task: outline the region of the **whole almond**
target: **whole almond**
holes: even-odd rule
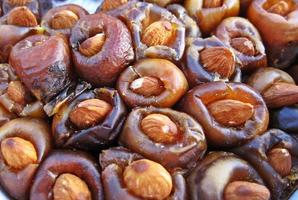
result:
[[[254,44],[250,39],[243,37],[239,37],[237,38],[233,38],[231,41],[231,46],[238,51],[246,55],[250,56],[254,56],[255,54],[255,49]]]
[[[203,8],[212,8],[221,7],[221,6],[223,2],[223,0],[203,0]]]
[[[248,182],[244,181],[236,181],[229,183],[225,189],[224,194],[224,200],[269,200],[270,198],[270,192],[265,186],[255,183]]]
[[[1,150],[3,157],[5,161],[8,165],[9,166],[14,169],[22,169],[27,166],[27,165],[32,164],[37,162],[37,153],[33,144],[30,142],[19,137],[10,137],[12,138],[7,138],[2,141],[1,144]]]
[[[229,99],[226,99],[222,100],[216,101],[207,106],[210,113],[214,118],[217,122],[225,126],[232,127],[236,127],[242,125],[253,116],[254,112],[254,108],[251,104],[242,102],[240,101]]]
[[[206,48],[200,52],[200,61],[203,66],[206,70],[210,72],[217,73],[223,78],[228,78],[234,73],[235,67],[235,58],[234,54],[229,48],[223,47],[208,47],[210,48]]]
[[[109,113],[112,109],[112,106],[108,103],[102,100],[98,99],[90,99],[82,102],[78,104],[76,108],[71,112],[69,116],[72,123],[76,125],[79,129],[83,129],[88,128],[95,125],[105,119],[105,118]]]
[[[8,1],[11,5],[18,6],[23,6],[33,1],[31,0],[8,0]]]
[[[144,31],[142,35],[142,42],[148,46],[165,45],[171,40],[173,33],[173,28],[171,23],[167,21],[156,21],[148,26]]]
[[[73,12],[69,10],[62,10],[54,14],[50,22],[53,29],[65,29],[72,28],[79,19],[79,17]]]
[[[151,114],[147,116],[141,121],[141,127],[144,133],[150,138],[156,142],[161,143],[171,143],[176,141],[178,133],[179,133],[177,125],[167,116],[163,114]]]
[[[69,173],[66,173],[59,176],[56,181],[53,188],[53,200],[91,200],[92,198],[91,193],[87,185],[83,180],[78,177],[74,175]]]
[[[270,151],[267,153],[268,160],[272,167],[283,177],[284,177],[290,174],[291,173],[292,165],[292,160],[291,155],[287,149],[283,148],[275,148]]]
[[[267,11],[269,12],[283,16],[285,16],[289,13],[290,9],[291,11],[290,6],[287,1],[286,1],[280,0],[282,1],[279,1],[275,4],[270,7]]]
[[[102,4],[101,9],[103,11],[107,11],[117,8],[122,5],[128,2],[128,0],[104,0]]]
[[[16,7],[11,10],[8,14],[7,19],[7,24],[12,25],[27,27],[33,27],[39,25],[35,16],[27,7],[23,6],[21,7]]]
[[[153,199],[162,200],[167,198],[170,194],[172,190],[173,185],[171,176],[164,167],[157,163],[146,159],[135,161],[125,168],[123,175],[123,179],[126,186],[129,191],[143,199]]]
[[[26,89],[24,85],[19,81],[11,81],[8,86],[7,91],[7,95],[8,93],[9,98],[15,102],[20,104],[23,105],[25,104],[26,96]]]
[[[90,38],[89,38],[82,43],[81,44],[79,48],[80,53],[81,53],[87,57],[90,57],[98,53],[102,48],[104,44],[105,40],[105,34],[103,33],[99,33],[94,36]]]
[[[145,96],[145,97],[156,96],[160,95],[164,90],[163,84],[161,80],[157,78],[153,77],[145,76],[146,77],[139,78],[133,81],[130,85],[130,89],[134,91],[136,93]]]
[[[281,107],[291,105],[298,103],[298,86],[294,84],[290,83],[276,82],[270,87],[262,93],[262,95],[268,107],[273,108]]]

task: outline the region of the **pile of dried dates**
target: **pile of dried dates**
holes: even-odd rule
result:
[[[18,0],[1,0],[0,30],[0,184],[3,195],[0,199],[31,200],[297,200],[298,184],[298,0],[129,0],[76,1]]]

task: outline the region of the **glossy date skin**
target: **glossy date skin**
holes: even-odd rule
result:
[[[53,198],[53,193],[52,188],[55,183],[58,177],[62,174],[68,173],[80,178],[80,179],[85,181],[91,194],[91,198],[94,200],[102,200],[104,197],[103,190],[101,182],[101,176],[99,171],[99,167],[95,160],[89,155],[83,152],[75,151],[70,151],[56,150],[51,153],[42,164],[38,170],[32,185],[30,193],[30,200],[47,200]]]
[[[207,146],[204,133],[200,125],[192,118],[184,113],[182,113],[169,109],[165,109],[150,107],[145,108],[138,108],[133,110],[129,115],[121,133],[119,142],[129,149],[140,154],[145,157],[160,163],[170,171],[174,171],[177,169],[187,171],[195,165],[197,161],[201,159],[205,153]],[[150,114],[162,114],[171,118],[181,132],[177,137],[174,142],[168,144],[161,142],[157,142],[148,137],[140,125],[142,121],[146,116],[150,116]]]
[[[232,151],[244,159],[248,162],[255,168],[266,183],[271,191],[272,195],[272,199],[282,199],[286,196],[291,192],[294,186],[297,185],[297,175],[298,167],[297,162],[298,148],[298,140],[292,137],[286,133],[278,129],[270,129],[265,133],[261,136],[256,138],[248,143],[240,147],[233,149]],[[291,156],[292,161],[292,165],[291,172],[288,176],[283,176],[276,171],[268,160],[268,152],[275,148],[283,148],[288,150]]]
[[[67,148],[75,148],[87,150],[93,150],[97,151],[101,148],[103,148],[113,143],[120,132],[125,120],[126,116],[126,108],[117,91],[113,89],[103,88],[99,88],[90,91],[90,90],[83,93],[76,98],[68,100],[59,110],[54,116],[52,125],[52,129],[55,140],[56,145],[60,147]],[[112,109],[103,121],[89,128],[79,129],[72,124],[69,120],[70,115],[72,110],[81,102],[90,99],[99,99],[103,100],[111,105]]]
[[[269,63],[270,66],[281,68],[285,68],[295,61],[298,51],[297,52],[298,36],[297,31],[298,24],[296,19],[298,11],[296,1],[283,1],[283,2],[271,0],[257,0],[252,2],[247,14],[248,18],[256,27],[259,31],[265,44]],[[284,4],[286,4],[285,9],[281,9],[281,13],[278,13],[278,8]],[[279,37],[285,33],[288,33],[283,37]],[[274,34],[272,34],[272,30],[274,30]]]
[[[122,198],[135,200],[139,200],[143,199],[129,192],[122,183],[123,182],[122,178],[124,169],[128,166],[133,162],[144,158],[142,156],[127,149],[123,147],[113,147],[102,152],[99,157],[100,164],[103,170],[102,179],[104,189],[105,193],[105,198],[108,200],[117,200]],[[173,187],[172,192],[167,199],[172,200],[184,200],[188,199],[187,189],[186,186],[186,182],[181,172],[178,171],[171,174],[173,182]]]
[[[128,65],[134,58],[134,55],[130,33],[124,24],[119,20],[103,13],[89,15],[80,19],[72,30],[70,38],[70,44],[72,48],[73,62],[78,73],[81,78],[91,83],[95,87],[113,85],[119,75]],[[80,43],[99,33],[106,34],[102,48],[94,55],[90,57],[85,56],[79,51]]]
[[[252,71],[259,68],[267,67],[267,58],[264,45],[261,37],[257,29],[247,20],[243,18],[239,17],[231,17],[222,21],[215,30],[214,34],[224,43],[232,48],[235,54],[238,59],[239,65],[241,66],[241,70],[248,71]],[[252,52],[246,52],[240,47],[241,45],[245,47],[246,43],[251,43],[252,47],[250,47]],[[239,39],[246,39],[242,44],[241,43],[234,46],[232,41],[234,41],[238,38]]]
[[[21,41],[13,47],[9,60],[10,65],[13,67],[20,79],[33,94],[39,100],[46,103],[48,102],[71,83],[72,76],[70,54],[68,44],[64,37],[59,35],[55,36],[35,35],[27,38]]]
[[[188,84],[186,79],[184,75],[180,69],[176,65],[169,61],[164,59],[144,59],[137,62],[132,66],[126,69],[120,76],[117,82],[117,89],[124,101],[129,107],[146,106],[167,107],[171,107],[184,95],[188,88]],[[139,79],[146,77],[153,77],[157,78],[160,82],[164,89],[159,94],[155,95],[144,96],[143,94],[136,93],[131,87],[133,82]]]
[[[269,114],[265,103],[261,96],[255,91],[246,85],[241,83],[210,82],[198,86],[189,91],[182,100],[179,105],[180,110],[187,113],[192,116],[202,125],[209,143],[211,145],[215,147],[227,147],[238,146],[264,133],[268,127],[269,119]],[[247,120],[242,125],[234,127],[229,125],[222,124],[215,119],[208,107],[213,102],[229,99],[251,104],[254,109],[253,116]],[[234,115],[238,115],[235,111]]]
[[[187,9],[191,16],[195,18],[204,36],[209,36],[220,23],[224,19],[229,17],[236,16],[239,14],[240,6],[240,1],[238,0],[228,0],[220,1],[221,3],[220,4],[213,7],[205,6],[205,0],[186,0],[184,3],[185,8]]]
[[[196,167],[187,178],[187,182],[189,187],[190,196],[192,200],[202,200],[204,199],[223,200],[223,194],[226,186],[230,183],[234,181],[243,181],[252,182],[264,185],[262,178],[258,174],[255,169],[244,160],[241,159],[232,153],[222,152],[210,152]]]
[[[19,137],[29,141],[33,144],[36,150],[37,154],[37,162],[30,164],[19,170],[15,170],[8,166],[3,159],[3,154],[0,155],[0,167],[1,165],[0,180],[1,186],[8,192],[10,196],[17,199],[22,200],[28,199],[32,182],[33,179],[40,164],[46,157],[50,151],[52,147],[52,145],[50,129],[47,123],[39,119],[27,118],[18,118],[4,124],[0,129],[1,134],[0,139],[1,143],[5,138]]]
[[[182,64],[182,69],[191,87],[199,85],[203,83],[216,81],[220,80],[227,81],[229,80],[237,82],[241,82],[241,71],[234,55],[231,61],[234,67],[232,71],[228,77],[220,75],[216,72],[209,71],[204,65],[205,65],[200,58],[201,52],[205,49],[216,47],[220,47],[225,48],[229,51],[231,51],[230,48],[223,43],[216,37],[211,37],[203,39],[199,38],[193,39],[189,46],[187,48],[185,52],[184,59],[185,61],[183,66]],[[221,65],[220,68],[224,68]],[[215,57],[212,59],[216,59]]]

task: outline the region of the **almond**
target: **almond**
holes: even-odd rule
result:
[[[278,83],[275,83],[270,87],[262,93],[262,95],[268,107],[273,108],[281,107],[291,105],[298,103],[298,86],[294,84],[290,83],[276,82]]]
[[[160,79],[154,77],[144,76],[146,77],[139,78],[133,81],[130,85],[130,89],[134,91],[136,93],[145,96],[145,97],[156,96],[160,95],[164,90],[163,83]]]
[[[12,25],[27,27],[33,27],[39,25],[35,16],[27,7],[23,6],[21,7],[16,7],[11,10],[8,14],[7,19],[7,24]]]
[[[172,143],[176,141],[178,133],[179,133],[177,126],[168,116],[161,114],[151,114],[147,116],[141,121],[141,127],[143,131],[148,137],[156,142],[161,143]]]
[[[22,169],[28,165],[33,164],[37,162],[37,153],[33,144],[30,142],[19,137],[10,137],[12,138],[7,138],[2,141],[1,144],[1,151],[4,159],[8,166],[9,166],[14,169],[18,169],[16,170]]]
[[[94,36],[90,38],[89,38],[82,43],[79,48],[80,53],[87,57],[90,57],[96,54],[101,51],[102,48],[105,42],[105,34],[103,33],[99,33]]]
[[[223,3],[223,0],[203,0],[203,8],[212,8],[221,7]]]
[[[219,74],[222,78],[228,78],[234,73],[235,67],[235,58],[234,54],[230,49],[223,47],[209,47],[211,48],[206,48],[200,52],[200,61],[203,66],[207,71]]]
[[[68,29],[73,27],[79,19],[79,17],[73,12],[69,10],[62,10],[54,14],[50,22],[53,29]]]
[[[79,129],[83,129],[88,128],[97,124],[104,120],[106,116],[107,116],[112,109],[112,106],[108,103],[102,100],[98,99],[90,99],[82,102],[78,104],[76,108],[71,112],[69,116],[72,123],[76,125]]]
[[[225,189],[224,194],[224,200],[269,200],[270,198],[270,192],[265,186],[255,183],[248,182],[244,181],[236,181],[229,183]]]
[[[267,156],[268,158],[268,160],[272,167],[283,177],[284,177],[290,174],[291,173],[292,165],[292,160],[291,155],[287,149],[283,148],[275,148],[270,151],[269,152]]]
[[[171,23],[167,21],[156,21],[148,26],[144,31],[142,35],[142,42],[148,46],[165,45],[171,40],[173,33],[173,28]]]
[[[23,6],[33,1],[31,0],[8,0],[9,3],[14,6]]]
[[[285,1],[281,0],[283,1],[279,1],[275,4],[270,7],[267,11],[269,12],[283,16],[285,16],[289,13],[291,9],[289,4]]]
[[[172,184],[172,180],[171,176],[165,168],[159,164],[155,162],[145,159],[135,161],[125,168],[123,175],[123,179],[126,186],[128,190],[139,197],[143,199],[151,199],[162,200],[167,198],[170,194],[172,190],[173,185]]]
[[[24,105],[26,100],[26,90],[24,85],[19,81],[11,81],[8,86],[7,91],[7,93],[10,99],[19,104]]]
[[[208,109],[211,114],[215,119],[217,122],[225,126],[232,127],[236,127],[242,125],[253,116],[254,112],[254,108],[251,104],[242,102],[240,101],[229,99],[226,99],[222,100],[216,101],[208,105]]]
[[[102,2],[101,10],[103,11],[107,11],[120,7],[122,5],[123,5],[129,1],[127,0],[104,0],[103,4]]]
[[[250,56],[254,56],[255,54],[255,50],[254,43],[249,39],[245,37],[239,37],[237,38],[233,38],[231,41],[231,46],[238,51],[246,55]]]
[[[66,173],[59,176],[56,181],[53,188],[53,200],[91,200],[92,198],[91,193],[87,185],[83,180],[76,176],[69,173]]]

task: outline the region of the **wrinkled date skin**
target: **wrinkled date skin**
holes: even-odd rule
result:
[[[52,129],[55,140],[56,145],[62,147],[73,147],[86,150],[98,150],[112,143],[120,132],[125,120],[126,116],[126,110],[125,106],[116,90],[105,88],[96,89],[89,91],[84,92],[76,98],[64,104],[55,115],[53,120]],[[105,101],[112,105],[112,109],[102,122],[92,127],[80,130],[75,127],[69,120],[69,116],[72,110],[81,102],[88,99],[100,99]]]
[[[66,88],[61,92],[56,97],[46,104],[45,104],[43,108],[46,114],[50,117],[56,114],[62,106],[66,103],[71,101],[80,95],[84,92],[92,87],[89,83],[82,81],[83,82],[76,83],[74,82],[72,83]]]
[[[139,160],[143,158],[140,154],[134,153],[127,149],[123,147],[115,147],[105,150],[100,154],[99,159],[102,170],[103,168],[102,179],[103,185],[105,193],[105,198],[108,200],[129,199],[134,200],[139,200],[143,199],[131,193],[127,190],[123,184],[123,177],[122,179],[124,169],[133,162]],[[182,174],[178,171],[172,174],[171,174],[173,182],[173,187],[171,195],[166,199],[173,200],[183,200],[188,199],[186,184],[186,182]]]
[[[15,4],[10,3],[10,1],[10,0],[2,0],[2,4],[3,12],[4,15],[8,13],[9,13],[9,11],[16,7],[21,6],[25,6],[29,8],[36,17],[38,20],[39,18],[39,1],[37,0],[28,0],[27,2],[25,1],[20,1],[20,3],[19,3],[16,1],[11,1],[12,2],[16,2]]]
[[[204,83],[208,82],[212,82],[220,79],[223,80],[229,80],[237,82],[241,82],[241,71],[238,66],[234,57],[232,61],[235,67],[231,77],[223,77],[215,72],[208,71],[204,66],[204,64],[200,58],[200,52],[211,47],[221,47],[229,49],[229,47],[222,43],[218,38],[214,37],[202,39],[200,38],[194,39],[191,43],[187,48],[184,56],[185,64],[181,67],[191,87]],[[217,57],[212,58],[216,59]]]
[[[292,137],[286,133],[280,130],[276,129],[271,129],[261,136],[256,138],[248,143],[244,145],[233,150],[232,151],[247,161],[255,168],[266,183],[271,191],[272,195],[272,199],[278,200],[282,199],[291,191],[293,186],[297,185],[297,181],[298,165],[297,161],[298,151],[298,140]],[[276,147],[283,148],[288,150],[292,158],[292,167],[290,176],[283,177],[272,167],[268,160],[267,154],[269,150]]]
[[[270,126],[273,128],[277,128],[289,133],[293,134],[298,135],[298,105],[292,105],[294,106],[289,106],[271,110],[270,115]]]
[[[8,61],[9,55],[14,45],[18,43],[18,42],[31,35],[32,35],[44,32],[40,28],[36,27],[20,27],[12,25],[0,25],[0,39],[1,37],[0,44],[0,63],[7,63]]]
[[[163,58],[174,61],[178,61],[182,58],[185,47],[185,27],[181,21],[174,15],[169,11],[154,4],[132,1],[120,7],[107,13],[113,16],[117,17],[124,21],[129,28],[132,34],[134,46],[134,49],[136,53],[136,60],[147,58]],[[167,22],[171,24],[172,33],[169,40],[163,44],[146,44],[143,40],[143,34],[148,27],[156,22],[160,21]],[[159,36],[155,38],[162,37],[163,32],[161,32]],[[151,39],[155,35],[153,35],[146,39]]]
[[[298,11],[297,2],[292,0],[285,1],[263,0],[257,0],[253,1],[248,11],[248,18],[256,27],[259,31],[265,44],[269,63],[269,65],[274,67],[285,68],[289,66],[295,60],[298,53],[298,47],[297,49],[298,41],[298,28],[297,15]],[[285,9],[283,13],[276,14],[278,7],[279,6],[282,6],[282,2],[287,4]],[[274,31],[274,34],[271,32]],[[281,3],[280,5],[277,3]],[[275,12],[274,6],[276,10]],[[279,36],[283,35],[283,37]]]
[[[83,152],[75,151],[70,151],[56,150],[49,155],[39,168],[34,180],[31,190],[30,197],[31,200],[47,200],[53,198],[53,193],[52,189],[58,177],[63,174],[68,173],[78,177],[86,183],[91,194],[91,199],[96,200],[103,200],[103,191],[101,181],[101,176],[99,171],[99,167],[95,160],[87,154]]]
[[[216,5],[212,7],[205,6],[204,0],[186,0],[185,2],[184,0],[184,5],[187,10],[192,17],[196,18],[198,24],[201,30],[203,35],[206,36],[210,35],[213,30],[219,25],[222,20],[229,17],[236,16],[239,14],[240,6],[240,1],[238,0],[224,0],[219,2],[223,2],[219,5]]]
[[[132,66],[127,68],[120,76],[117,82],[117,88],[120,94],[124,101],[129,107],[144,106],[150,106],[150,105],[158,107],[171,107],[184,95],[188,88],[188,84],[186,79],[182,71],[175,65],[171,62],[167,60],[163,59],[144,59],[137,62]],[[158,79],[164,87],[163,91],[159,94],[155,95],[145,96],[142,94],[134,92],[131,88],[133,82],[139,79],[146,77],[154,77]]]
[[[196,22],[193,18],[189,16],[186,9],[182,6],[178,4],[171,4],[166,7],[167,11],[168,10],[172,13],[185,25],[185,28],[186,44],[188,39],[189,40],[193,38],[201,37],[201,33],[199,28]]]
[[[215,36],[216,36],[227,45],[231,47],[234,50],[235,54],[239,60],[239,64],[243,70],[252,70],[263,67],[267,67],[267,58],[264,45],[263,46],[262,40],[258,31],[249,21],[243,18],[239,17],[231,17],[222,21],[215,31]],[[241,46],[245,46],[247,42],[250,42],[253,47],[251,49],[253,52],[249,54],[241,50]],[[243,38],[247,39],[247,40],[233,47],[232,41],[234,41],[238,38]]]
[[[80,19],[72,30],[70,41],[72,48],[73,60],[77,71],[80,77],[89,82],[94,86],[97,87],[109,85],[113,85],[119,75],[134,58],[134,54],[132,46],[132,42],[130,34],[125,25],[119,20],[111,16],[109,16],[103,13],[89,15]],[[91,57],[87,57],[79,52],[80,43],[98,33],[101,32],[105,34],[105,40],[101,50]]]
[[[62,11],[70,11],[75,14],[78,18],[79,19],[89,14],[85,9],[77,5],[73,4],[69,4],[67,5],[61,6],[50,9],[42,18],[41,22],[41,26],[45,28],[45,29],[49,34],[54,35],[58,33],[62,33],[63,34],[67,37],[69,37],[71,33],[71,28],[67,28],[55,29],[51,26],[51,20],[52,20],[54,15]]]
[[[15,74],[13,70],[9,64],[0,64],[0,98],[1,110],[3,107],[2,114],[3,120],[6,121],[14,117],[12,116],[27,117],[45,118],[45,114],[43,110],[43,106],[42,102],[36,100],[31,94],[28,90]],[[11,114],[5,114],[9,112]]]
[[[223,194],[226,186],[230,183],[234,181],[245,181],[257,183],[263,185],[264,184],[261,178],[253,167],[249,165],[246,161],[241,159],[232,153],[222,152],[210,152],[196,167],[187,178],[187,182],[189,186],[189,190],[191,199],[196,200],[206,199],[219,200],[223,200]]]
[[[9,60],[10,65],[12,66],[21,80],[37,99],[44,102],[48,102],[66,87],[70,84],[72,76],[71,74],[70,55],[68,44],[63,36],[56,35],[56,36],[35,35],[26,38],[14,46],[11,52]]]
[[[3,159],[3,155],[0,153],[0,165],[1,169],[0,174],[0,181],[1,185],[10,195],[12,197],[19,200],[24,200],[28,199],[31,185],[35,174],[40,164],[45,158],[51,149],[52,148],[51,141],[51,134],[49,126],[43,121],[39,119],[25,118],[19,118],[11,121],[7,123],[0,128],[0,142],[7,138],[18,137],[22,138],[29,141],[33,144],[36,149],[37,155],[37,162],[28,165],[21,169],[17,170],[13,169],[7,165]]]
[[[145,108],[138,108],[133,110],[128,117],[120,137],[120,143],[133,151],[138,153],[147,158],[160,163],[170,171],[174,171],[176,169],[181,169],[186,171],[194,166],[198,160],[202,158],[206,150],[207,146],[204,133],[200,125],[192,118],[186,114],[169,109],[165,109],[150,107]],[[169,117],[176,125],[180,131],[180,132],[174,142],[168,144],[157,142],[146,135],[140,125],[143,119],[151,114],[162,114]]]
[[[269,115],[268,110],[264,101],[260,95],[252,89],[246,85],[241,83],[210,82],[196,87],[189,91],[179,105],[180,110],[189,114],[195,118],[202,126],[205,132],[208,142],[215,147],[225,147],[238,146],[265,132],[268,126],[269,120]],[[253,115],[242,124],[242,125],[234,127],[220,123],[216,119],[212,114],[208,106],[215,102],[219,102],[223,100],[230,100],[228,99],[250,104],[253,108]],[[238,118],[238,114],[244,111],[242,109],[229,114],[237,116],[236,121]],[[226,105],[222,105],[219,109],[224,109]]]

